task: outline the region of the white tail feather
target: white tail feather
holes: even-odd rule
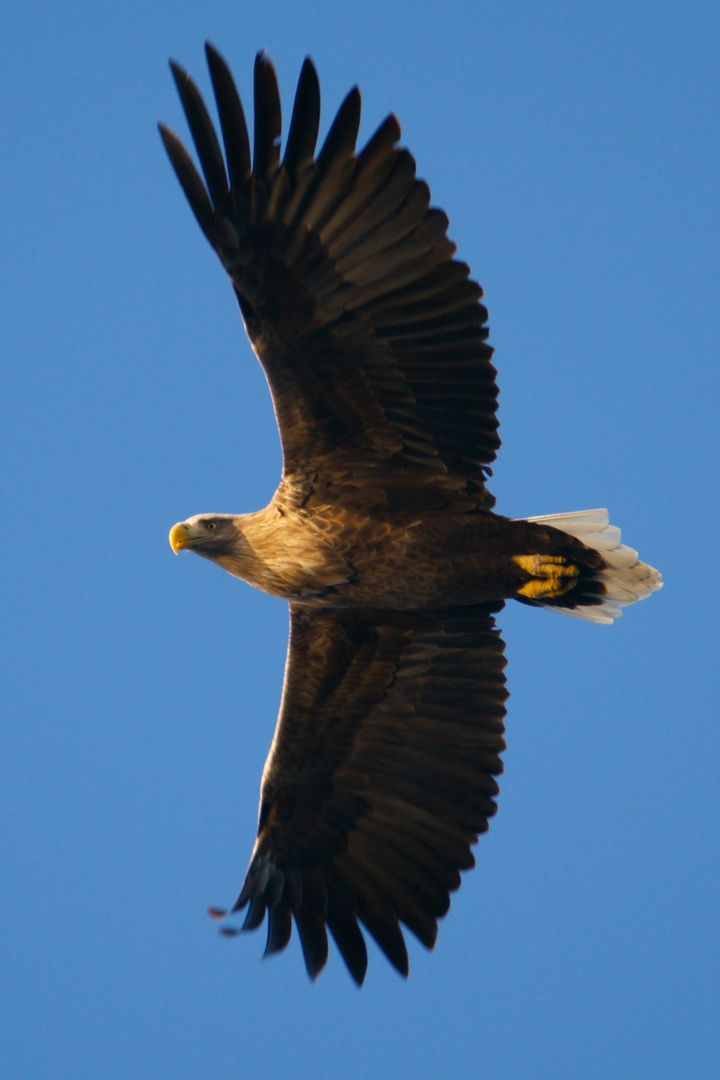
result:
[[[647,597],[654,591],[662,587],[661,575],[652,567],[638,560],[638,552],[621,543],[621,530],[610,524],[607,509],[595,509],[580,512],[532,517],[525,520],[550,526],[574,537],[602,554],[605,565],[596,575],[596,579],[602,581],[605,588],[605,598],[601,604],[578,605],[574,608],[566,608],[556,605],[547,605],[554,611],[598,623],[609,624],[622,614],[621,608]]]

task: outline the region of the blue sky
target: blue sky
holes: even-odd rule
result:
[[[429,1078],[684,1080],[718,1073],[719,738],[717,718],[718,356],[718,6],[710,3],[331,2],[50,4],[28,0],[0,16],[0,191],[3,207],[0,318],[3,537],[0,1032],[5,1076],[175,1080],[248,1077]],[[315,59],[324,96],[323,130],[353,82],[364,92],[363,140],[391,109],[486,296],[501,388],[501,452],[493,485],[500,511],[515,517],[608,505],[625,538],[665,574],[665,590],[608,629],[517,606],[501,616],[509,661],[508,747],[499,811],[443,924],[433,955],[411,942],[411,977],[403,983],[373,946],[365,988],[356,990],[335,951],[318,983],[309,985],[295,938],[285,954],[261,964],[262,935],[222,940],[203,909],[234,899],[252,846],[260,773],[275,722],[286,644],[287,610],[198,559],[172,557],[166,535],[172,522],[199,511],[246,511],[266,504],[280,475],[279,446],[264,378],[247,345],[229,285],[187,208],[154,129],[159,118],[187,136],[166,60],[175,56],[209,90],[201,45],[209,37],[229,60],[248,105],[254,51],[266,46],[277,67],[287,115],[304,54]]]

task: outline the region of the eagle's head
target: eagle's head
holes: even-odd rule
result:
[[[239,539],[239,532],[235,515],[228,514],[199,514],[173,526],[169,534],[170,545],[176,554],[181,550],[187,548],[204,557],[216,561],[232,552]]]

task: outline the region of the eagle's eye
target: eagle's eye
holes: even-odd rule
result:
[[[205,521],[205,527],[207,531],[215,531],[217,528],[217,522],[213,521]]]

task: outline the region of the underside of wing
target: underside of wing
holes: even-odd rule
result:
[[[303,65],[283,157],[280,152],[281,114],[277,81],[270,61],[261,53],[255,64],[254,144],[252,153],[242,105],[224,60],[208,45],[207,51],[224,145],[224,154],[200,94],[188,75],[175,64],[173,70],[203,172],[203,182],[178,138],[161,125],[165,147],[198,221],[232,279],[249,335],[267,374],[280,429],[286,476],[318,473],[362,485],[368,477],[410,475],[437,488],[462,493],[484,509],[493,505],[483,483],[499,444],[496,416],[497,393],[480,287],[469,279],[467,265],[454,260],[445,214],[430,207],[429,187],[416,178],[413,156],[397,146],[401,128],[391,115],[359,154],[354,151],[360,118],[360,93],[353,89],[344,101],[317,156],[320,98],[317,76],[309,59]]]
[[[258,838],[235,912],[249,905],[244,929],[256,928],[268,914],[267,954],[285,948],[295,919],[309,975],[314,978],[327,962],[329,928],[354,979],[361,984],[368,963],[365,942],[358,923],[364,925],[399,972],[408,974],[408,958],[400,923],[409,928],[428,949],[435,944],[438,918],[447,913],[450,893],[460,886],[460,871],[474,866],[471,847],[494,813],[503,737],[505,691],[503,643],[493,624],[499,603],[421,614],[364,611],[327,613],[293,609],[289,653],[278,727],[263,776]]]

